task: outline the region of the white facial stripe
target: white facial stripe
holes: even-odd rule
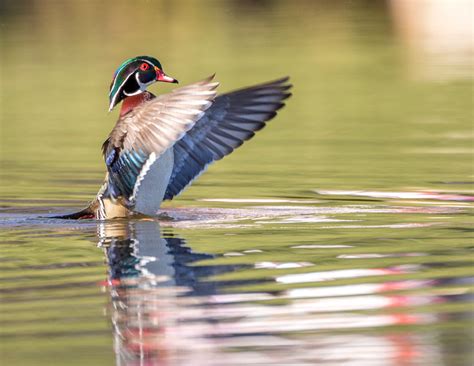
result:
[[[122,83],[119,88],[117,92],[112,99],[110,104],[109,107],[109,111],[112,110],[113,107],[115,103],[115,101],[119,94],[120,89],[121,89],[128,80],[133,74],[130,74]],[[134,93],[133,95],[135,95]]]
[[[113,89],[114,89],[117,79],[117,77],[122,70],[128,65],[126,64],[121,67],[121,68],[117,70],[112,86],[110,89],[109,96],[111,95]],[[137,61],[140,61],[145,62],[151,66],[152,67],[154,67],[155,66],[148,61],[144,59],[137,59]],[[122,84],[119,89],[123,86],[123,82]]]
[[[137,82],[140,87],[141,92],[142,91],[146,90],[146,87],[150,85],[156,81],[154,79],[147,83],[142,83],[139,78],[139,74],[137,72],[135,75]]]
[[[138,94],[146,90],[146,87],[151,84],[151,82],[145,84],[140,82],[139,77],[137,71],[135,74],[135,78],[139,87],[140,88],[136,91],[132,93],[128,93],[124,91],[122,92],[127,96],[133,96]]]

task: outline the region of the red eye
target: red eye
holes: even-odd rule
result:
[[[142,63],[140,66],[140,70],[145,71],[147,71],[149,68],[150,67],[148,63]]]

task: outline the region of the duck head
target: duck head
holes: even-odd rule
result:
[[[160,62],[155,58],[148,56],[140,56],[126,60],[121,64],[114,74],[109,93],[109,112],[122,100],[127,97],[139,94],[146,90],[147,87],[153,83],[159,81],[171,83],[178,83],[177,79],[167,76],[163,71]]]

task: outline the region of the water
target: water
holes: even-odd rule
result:
[[[93,364],[99,365],[468,365],[472,362],[473,314],[472,217],[472,44],[465,32],[465,0],[449,6],[433,1],[423,9],[403,0],[384,3],[360,2],[97,2],[2,2],[0,9],[2,23],[1,236],[1,361],[9,365]],[[290,74],[295,87],[287,106],[267,128],[231,156],[215,164],[179,198],[165,205],[160,219],[102,222],[68,222],[48,218],[51,214],[71,212],[83,206],[96,193],[104,173],[99,147],[115,121],[116,113],[107,114],[107,90],[114,68],[124,59],[141,53],[159,57],[166,72],[186,84],[216,72],[223,91]],[[152,86],[154,92],[171,90],[168,86]]]

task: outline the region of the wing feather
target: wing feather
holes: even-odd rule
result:
[[[165,199],[171,199],[177,195],[204,171],[209,164],[224,157],[255,135],[255,132],[265,127],[266,122],[274,117],[279,109],[284,106],[284,100],[291,95],[288,91],[291,87],[286,77],[274,81],[236,91],[218,96],[212,106],[204,112],[202,117],[198,120],[192,129],[187,132],[185,136],[174,145],[174,165],[171,177],[165,195]]]

